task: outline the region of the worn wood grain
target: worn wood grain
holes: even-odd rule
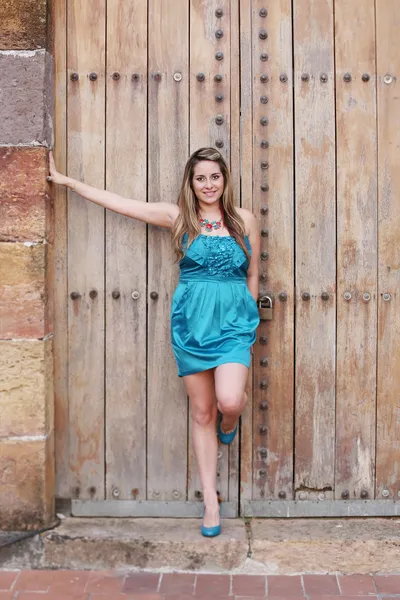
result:
[[[308,494],[310,499],[324,492],[326,500],[332,497],[334,482],[335,405],[336,246],[335,229],[335,127],[334,78],[333,0],[294,0],[295,131],[296,263],[296,349],[295,354],[296,374],[295,465],[295,485],[298,493]],[[301,74],[309,74],[309,81],[302,81]],[[311,294],[309,300],[301,299],[304,292]],[[322,292],[330,295],[328,301],[321,298]]]
[[[68,295],[75,291],[81,296],[75,300],[68,297],[69,350],[68,354],[69,372],[70,458],[72,497],[104,499],[104,209],[70,192],[68,196]],[[104,184],[105,75],[105,3],[92,0],[82,3],[77,0],[69,0],[68,5],[67,67],[68,79],[68,175],[92,185],[102,188]],[[79,73],[79,81],[72,81],[69,77],[74,72]],[[97,74],[97,81],[91,81],[88,75],[93,72]]]
[[[239,5],[239,0],[231,0],[230,5],[230,166],[232,182],[235,198],[235,202],[238,207],[241,203],[240,186],[240,70],[240,46]],[[229,447],[228,497],[230,502],[235,502],[238,509],[239,491],[240,460],[239,447],[239,436],[236,436],[235,440]]]
[[[240,41],[240,99],[241,117],[240,121],[241,171],[241,206],[253,212],[252,166],[253,150],[253,134],[252,101],[251,91],[252,87],[252,52],[251,29],[251,0],[240,0],[240,21],[239,25]],[[242,506],[244,501],[252,499],[253,477],[253,389],[254,361],[251,366],[247,388],[248,403],[242,415],[240,457],[240,500]],[[244,512],[241,507],[241,515]]]
[[[254,357],[253,470],[253,499],[272,499],[285,496],[290,499],[292,492],[293,468],[293,355],[294,333],[293,329],[294,285],[293,233],[294,229],[293,198],[293,134],[292,119],[293,111],[292,88],[292,18],[291,3],[286,0],[280,0],[268,6],[268,17],[260,17],[260,10],[267,7],[261,0],[254,0],[252,4],[253,158],[253,210],[259,218],[260,228],[268,230],[268,237],[262,236],[261,252],[268,252],[268,260],[260,260],[260,293],[270,293],[274,298],[273,321],[261,321]],[[278,298],[280,293],[287,293],[287,300],[281,302]],[[280,82],[280,74],[286,74],[287,82]],[[262,39],[262,30],[267,30],[267,40]],[[265,96],[268,100],[267,104],[261,100]],[[265,52],[267,60],[260,59]],[[266,190],[261,187],[266,184],[270,187]]]
[[[337,156],[337,359],[335,498],[359,498],[362,493],[374,498],[376,384],[377,268],[377,150],[376,127],[375,27],[374,0],[361,0],[355,3],[348,0],[335,0]],[[363,81],[362,76],[365,72],[370,75],[370,81]],[[346,292],[353,294],[349,302],[343,297]],[[352,79],[346,82],[344,78],[349,72]]]
[[[169,231],[149,226],[148,239],[148,417],[147,438],[148,466],[148,499],[181,500],[187,498],[187,404],[183,383],[177,376],[177,371],[171,348],[169,319],[171,299],[178,276]],[[148,125],[149,142],[148,151],[148,186],[149,202],[161,201],[176,202],[188,153],[188,41],[189,19],[188,3],[183,0],[149,0],[148,42],[149,88]],[[173,76],[176,72],[182,75],[181,81],[175,81]],[[153,292],[159,293],[155,301],[149,295]],[[161,80],[157,81],[156,73],[161,74]]]
[[[68,258],[67,233],[67,198],[66,189],[61,186],[56,186],[51,190],[54,200],[54,271],[53,275],[54,285],[53,305],[54,309],[54,338],[53,342],[54,364],[55,468],[56,469],[55,492],[56,496],[62,498],[69,498],[71,493],[69,455],[70,457],[69,432],[68,365],[67,359],[68,349],[68,290],[67,267]],[[67,34],[66,23],[67,9],[66,0],[60,0],[53,5],[53,15],[55,34],[58,43],[54,45],[54,82],[56,99],[54,117],[54,131],[55,141],[54,156],[57,167],[62,173],[66,173],[67,145],[67,113],[66,64],[66,40]]]
[[[231,122],[230,117],[231,91],[231,7],[228,1],[209,0],[205,2],[201,0],[191,0],[190,5],[190,153],[201,147],[216,147],[218,139],[224,143],[223,147],[217,148],[230,164],[230,134]],[[229,447],[220,444],[218,456],[217,479],[217,489],[223,500],[229,500]],[[196,499],[196,490],[202,489],[193,447],[190,422],[188,485],[188,500]],[[223,78],[221,82],[215,82],[214,77],[218,72]],[[223,52],[223,60],[216,60],[216,52]],[[223,117],[223,123],[219,125],[215,121],[217,116]],[[204,81],[198,81],[197,76],[200,72],[204,74]],[[216,17],[217,8],[223,11],[222,17]],[[215,33],[219,30],[223,32],[223,37],[217,38]],[[216,97],[219,94],[223,96],[222,102],[217,102]]]
[[[146,313],[146,264],[147,244],[146,225],[107,210],[106,215],[106,449],[106,497],[112,499],[117,492],[118,499],[145,500],[146,496]],[[139,0],[127,3],[121,0],[107,4],[107,21],[106,174],[107,188],[129,198],[146,201],[147,189],[147,1]]]
[[[230,2],[226,0],[190,0],[190,151],[192,152],[201,147],[206,146],[215,147],[218,139],[223,143],[223,147],[219,149],[225,158],[230,162],[230,95],[231,91],[230,76]],[[222,75],[222,80],[219,84],[213,79],[216,74]],[[223,60],[216,60],[216,52],[223,52]],[[214,12],[220,8],[224,13],[219,19]],[[198,81],[196,76],[200,73],[204,74],[204,81]],[[223,118],[222,124],[216,124],[217,115]],[[223,100],[219,102],[215,101],[218,94],[223,95]],[[224,35],[220,38],[216,37],[216,31],[222,31]]]
[[[400,216],[400,125],[399,118],[400,56],[397,42],[400,23],[400,5],[389,0],[377,0],[376,4],[378,131],[378,330],[377,435],[376,484],[377,498],[394,498],[398,500],[400,475],[400,354],[399,350],[400,328],[399,303],[400,297],[400,232],[399,228]],[[390,300],[385,300],[385,294],[390,294]]]

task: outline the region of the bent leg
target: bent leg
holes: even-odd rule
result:
[[[215,371],[215,388],[218,410],[222,413],[223,417],[221,424],[221,428],[224,433],[228,433],[234,430],[240,416],[243,411],[247,401],[247,396],[245,389],[247,382],[249,370],[245,365],[234,363],[229,363],[218,366]]]
[[[197,461],[202,485],[205,508],[204,523],[205,527],[213,527],[219,525],[219,511],[216,486],[216,479],[218,452],[218,443],[216,433],[216,427],[217,409],[215,393],[214,374],[212,370],[186,376],[183,378],[190,401],[192,424],[193,443]]]

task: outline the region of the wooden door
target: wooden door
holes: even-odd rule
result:
[[[399,159],[399,117],[395,107],[399,54],[395,49],[395,30],[400,18],[400,7],[384,0],[300,0],[266,3],[255,0],[241,0],[243,145],[248,156],[241,161],[254,175],[243,180],[242,192],[252,193],[254,211],[259,217],[263,238],[260,291],[274,298],[273,321],[261,323],[253,368],[253,415],[248,409],[242,455],[241,511],[244,516],[300,516],[393,515],[400,513],[400,498],[398,397],[400,392],[398,320],[395,310],[399,292],[399,176],[395,164]],[[269,142],[263,149],[260,137]]]
[[[58,197],[58,228],[68,227],[68,242],[58,248],[65,275],[60,284],[69,307],[67,316],[59,303],[57,320],[68,329],[68,357],[60,341],[56,351],[60,372],[57,393],[57,494],[73,500],[73,514],[172,516],[198,516],[202,515],[201,488],[192,449],[189,407],[182,380],[178,378],[170,343],[169,316],[171,299],[178,277],[169,232],[127,219],[70,194],[67,215],[61,211],[62,196]],[[74,0],[57,4],[56,28],[67,49],[57,48],[57,159],[70,175],[128,197],[150,202],[176,202],[188,153],[201,146],[218,146],[234,168],[236,193],[239,202],[239,75],[238,2],[188,0],[121,0],[80,3]],[[224,501],[223,513],[230,517],[238,515],[239,441],[219,452],[218,489]],[[62,74],[69,82],[64,90]]]
[[[230,447],[220,447],[217,479],[225,516],[398,515],[400,491],[399,346],[399,222],[400,213],[398,85],[399,57],[394,41],[400,22],[400,8],[387,0],[158,0],[98,1],[56,0],[56,161],[72,177],[146,202],[176,202],[185,163],[190,153],[201,146],[218,146],[231,166],[237,203],[253,211],[258,218],[262,243],[260,258],[260,293],[273,299],[273,320],[260,323],[248,388],[250,400],[241,421],[241,434]],[[73,499],[73,514],[115,516],[201,516],[201,487],[192,447],[190,411],[183,384],[178,376],[170,345],[169,308],[178,277],[169,232],[127,219],[58,189],[56,199],[56,426],[57,496]]]

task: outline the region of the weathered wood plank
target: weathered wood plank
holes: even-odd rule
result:
[[[68,290],[67,267],[68,256],[67,237],[67,199],[66,188],[56,185],[52,191],[54,202],[54,271],[53,275],[54,287],[54,335],[53,346],[54,358],[55,450],[55,465],[56,469],[55,492],[56,496],[62,498],[70,498],[70,449],[69,438],[68,363],[66,359],[68,352]],[[67,137],[66,42],[67,33],[66,24],[67,9],[65,0],[52,4],[55,38],[58,42],[54,44],[55,78],[55,97],[54,130],[55,142],[54,155],[57,167],[62,173],[66,173]]]
[[[334,482],[335,399],[335,315],[336,263],[335,215],[335,126],[334,79],[333,0],[294,0],[295,119],[296,273],[296,408],[295,431],[295,480],[296,492],[308,495],[310,499],[324,492],[326,499],[332,498]],[[309,81],[302,81],[301,74],[309,74]],[[309,300],[303,300],[302,293],[310,294]],[[320,295],[324,293],[329,295],[326,301]]]
[[[240,50],[239,7],[239,0],[231,0],[230,5],[230,98],[230,166],[232,182],[235,198],[236,205],[241,205],[240,184],[240,71]],[[238,502],[239,496],[239,466],[240,462],[239,447],[239,436],[236,436],[235,440],[229,447],[228,497],[230,502]]]
[[[119,499],[146,499],[146,273],[146,225],[107,210],[106,215],[106,469],[106,498],[113,498],[117,493]],[[129,198],[146,201],[147,191],[146,171],[147,167],[147,1],[137,0],[127,3],[120,0],[107,4],[107,31],[106,180],[107,188]]]
[[[400,55],[398,47],[398,35],[400,24],[400,5],[389,0],[376,0],[377,41],[378,107],[378,280],[378,371],[377,394],[377,439],[376,488],[377,498],[397,498],[399,493],[400,469],[400,409],[399,405],[400,387],[400,354],[399,350],[400,328],[399,302],[400,298],[400,235],[399,231],[400,213],[400,121],[399,117]]]
[[[77,300],[68,297],[69,347],[68,359],[69,367],[70,460],[72,497],[103,499],[104,495],[104,209],[69,192],[68,197],[68,293],[76,292],[80,295]],[[68,175],[101,188],[104,184],[105,68],[105,1],[90,0],[84,3],[74,0],[69,0],[68,7],[67,71],[68,75]],[[70,75],[74,72],[79,74],[79,80],[71,80]],[[91,81],[88,76],[93,72],[97,74],[97,80]]]
[[[191,0],[190,7],[190,153],[204,146],[217,147],[230,165],[230,137],[231,121],[230,117],[231,69],[231,5],[227,0]],[[217,479],[217,488],[224,501],[229,500],[229,447],[220,444],[218,456]],[[189,500],[197,499],[196,491],[202,489],[193,447],[190,422],[189,448],[188,495]],[[216,74],[223,76],[221,82],[213,80]],[[220,125],[215,122],[218,115],[224,120]],[[224,54],[222,60],[217,60],[217,52]],[[222,16],[218,17],[215,13],[218,9],[222,11]],[[221,38],[216,37],[217,30],[223,33]],[[204,80],[198,80],[198,74],[204,74]],[[218,94],[223,97],[222,101],[217,101]],[[218,141],[223,142],[223,147],[218,147]]]
[[[170,304],[178,273],[173,254],[169,231],[163,231],[151,226],[148,233],[148,422],[147,440],[148,464],[148,500],[181,500],[187,498],[187,404],[183,383],[178,378],[170,341]],[[182,0],[149,0],[148,43],[149,84],[148,131],[149,138],[148,175],[148,186],[149,201],[176,202],[188,153],[188,38],[189,18],[188,3]],[[175,73],[183,75],[179,81],[173,78]],[[150,297],[152,292],[158,293],[158,300]]]
[[[218,139],[224,144],[218,149],[230,163],[230,95],[231,91],[230,78],[230,38],[231,34],[230,19],[230,2],[226,0],[190,0],[190,96],[191,100],[190,113],[190,153],[203,146],[216,146]],[[222,76],[222,82],[215,81],[214,78],[217,74]],[[222,17],[217,17],[215,13],[217,9],[222,10]],[[198,82],[197,75],[204,74],[204,80]],[[217,61],[217,52],[222,52],[223,58]],[[223,120],[219,125],[216,121],[217,116],[221,116]],[[222,101],[217,101],[217,95],[222,95]],[[222,37],[217,38],[218,32],[222,32]]]
[[[377,173],[376,122],[375,33],[374,0],[335,0],[336,94],[337,122],[337,297],[337,364],[335,498],[347,497],[353,499],[374,496],[376,382],[376,351],[377,301],[376,297],[377,273]],[[370,81],[363,81],[362,76],[369,73]],[[350,301],[343,298],[346,292],[352,295]],[[346,81],[347,74],[351,74],[351,81]]]
[[[240,21],[239,25],[240,47],[240,108],[241,112],[240,125],[240,138],[241,154],[240,158],[241,184],[241,206],[253,212],[252,167],[253,140],[252,101],[251,91],[252,87],[252,54],[251,31],[251,0],[240,0]],[[253,388],[254,366],[252,363],[247,387],[248,403],[242,415],[240,455],[240,498],[242,507],[244,500],[252,500],[253,466]],[[234,35],[234,29],[232,25],[232,38]]]
[[[262,321],[259,328],[254,358],[253,467],[253,499],[271,499],[281,497],[291,497],[293,474],[293,358],[294,340],[293,321],[294,299],[294,250],[293,177],[293,134],[292,117],[293,113],[292,74],[292,20],[291,1],[280,0],[267,6],[260,0],[253,0],[252,7],[253,147],[253,211],[259,218],[262,242],[261,250],[268,253],[267,260],[260,260],[260,293],[270,293],[275,299],[272,322]],[[287,301],[282,301],[278,299],[280,293],[287,293]],[[283,82],[279,79],[284,73],[287,78]],[[263,16],[262,8],[268,10],[267,16]],[[265,40],[264,29],[268,36]]]

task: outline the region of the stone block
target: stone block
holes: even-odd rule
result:
[[[50,338],[43,341],[39,340],[21,341],[0,341],[0,438],[23,436],[37,436],[49,434],[53,430],[54,424],[53,357],[52,350],[53,340]]]
[[[33,530],[50,524],[54,518],[54,435],[25,439],[0,439],[0,529],[9,530]]]
[[[51,56],[44,50],[36,51],[0,51],[0,110],[2,117],[0,121],[0,145],[52,145],[53,140],[52,125],[53,103],[53,91],[52,76],[53,62]]]
[[[47,155],[49,150],[41,148],[0,147],[0,241],[42,241],[46,238],[51,244],[53,240],[53,206],[48,191],[48,185],[46,178],[48,171]]]
[[[48,252],[49,245],[44,243],[0,243],[0,339],[33,338],[43,338],[53,330],[51,299],[47,297],[48,293],[45,277],[46,272],[49,267]]]
[[[47,0],[2,0],[0,4],[0,49],[15,49],[13,50],[46,48],[47,10]]]

